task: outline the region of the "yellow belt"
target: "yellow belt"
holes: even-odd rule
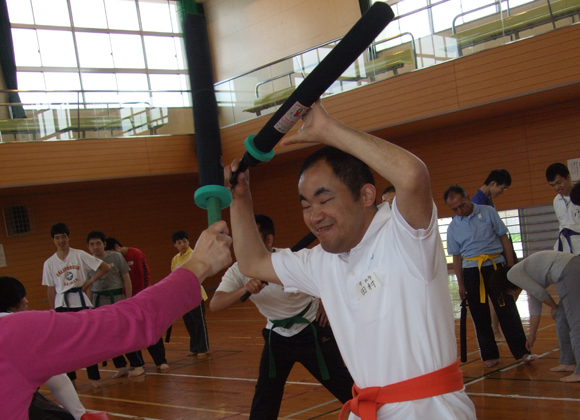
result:
[[[482,265],[484,261],[491,260],[495,270],[497,270],[497,266],[495,261],[493,259],[498,257],[502,254],[482,254],[476,257],[464,258],[464,260],[473,261],[478,261],[478,267],[480,278],[480,302],[485,304],[486,300],[486,293],[485,289],[483,276],[481,270]]]

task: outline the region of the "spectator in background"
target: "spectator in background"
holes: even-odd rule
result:
[[[470,311],[475,327],[481,357],[484,368],[491,368],[499,363],[499,350],[492,330],[488,296],[494,306],[511,352],[516,360],[522,359],[526,364],[536,359],[526,348],[526,338],[514,298],[492,289],[489,284],[489,278],[496,269],[504,265],[513,266],[513,250],[507,234],[507,229],[497,213],[491,206],[480,206],[471,202],[462,187],[454,184],[446,190],[443,197],[446,204],[456,215],[448,227],[447,236],[448,255],[453,256],[453,267],[458,280],[460,299],[467,298]]]
[[[208,297],[202,285],[201,291],[203,299],[199,306],[184,315],[183,320],[190,336],[190,351],[187,356],[191,357],[195,356],[202,357],[206,356],[209,349],[209,342],[206,322],[205,319],[205,301]],[[171,271],[173,271],[182,265],[189,257],[193,251],[189,245],[188,234],[184,230],[173,231],[172,238],[174,245],[179,252],[173,258],[171,264]]]
[[[115,237],[107,237],[105,244],[105,251],[116,251],[122,255],[130,269],[129,274],[132,285],[133,296],[136,295],[151,284],[151,277],[145,254],[140,249],[123,246]],[[166,354],[163,339],[161,338],[155,343],[147,348],[156,366],[160,371],[164,372],[170,370],[166,358]]]
[[[471,201],[476,204],[481,205],[488,205],[494,207],[493,199],[498,197],[505,192],[512,182],[510,173],[504,169],[495,169],[490,172],[483,184],[474,195]]]
[[[549,184],[557,194],[553,202],[554,210],[560,224],[560,230],[558,240],[554,246],[554,250],[580,254],[580,206],[573,203],[570,196],[572,191],[573,186],[570,173],[567,167],[561,163],[554,163],[549,166],[546,171],[546,178]]]
[[[495,169],[490,172],[484,183],[473,196],[471,200],[474,203],[480,205],[488,205],[494,207],[493,198],[496,198],[503,194],[511,184],[511,175],[506,169]],[[496,341],[503,341],[504,339],[501,332],[497,315],[492,304],[490,302],[490,312],[493,331]],[[514,254],[514,263],[517,257]]]
[[[50,307],[58,312],[76,312],[93,307],[90,299],[83,290],[88,279],[87,274],[90,269],[94,271],[93,279],[97,280],[108,273],[111,269],[109,265],[101,260],[90,255],[84,251],[69,247],[69,240],[70,232],[68,226],[64,223],[57,223],[51,227],[50,233],[57,250],[44,264],[43,269],[42,285],[47,286],[47,299]],[[98,365],[87,366],[87,373],[93,387],[97,388],[101,387]],[[76,372],[67,373],[72,382],[76,379]]]
[[[552,317],[556,322],[556,328],[560,352],[560,365],[549,369],[554,372],[571,372],[573,373],[560,379],[564,382],[580,382],[580,257],[573,254],[555,251],[540,251],[529,256],[509,270],[498,270],[489,281],[497,289],[517,296],[523,288],[528,294],[528,300],[530,316],[530,330],[526,344],[527,348],[531,351],[536,340],[536,335],[541,317],[542,303],[550,307]],[[546,290],[551,284],[555,284],[560,298],[557,304]]]
[[[132,284],[128,273],[130,269],[122,256],[118,253],[114,251],[105,251],[105,234],[96,230],[90,232],[87,237],[87,244],[89,249],[93,256],[102,260],[110,266],[111,270],[105,275],[95,280],[96,274],[95,270],[90,270],[87,274],[88,280],[83,287],[83,290],[91,290],[93,297],[93,303],[96,308],[107,305],[111,305],[123,300],[132,297]],[[113,358],[114,366],[119,369],[112,378],[118,378],[126,376],[132,378],[145,374],[143,357],[139,350],[125,353],[130,362],[131,370],[127,367],[127,363],[122,354]]]

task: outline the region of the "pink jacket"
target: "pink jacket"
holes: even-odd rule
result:
[[[200,285],[195,275],[185,269],[177,269],[165,279],[141,292],[136,297],[96,309],[72,313],[57,313],[53,311],[27,311],[0,318],[0,419],[26,420],[33,393],[52,376],[77,369],[109,359],[115,356],[144,348],[156,342],[171,323],[201,303]]]

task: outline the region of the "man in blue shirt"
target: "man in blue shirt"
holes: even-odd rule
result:
[[[480,205],[488,205],[494,207],[493,198],[496,198],[503,194],[511,184],[511,175],[506,169],[495,169],[490,172],[484,183],[473,196],[471,200],[474,203]]]
[[[475,327],[480,353],[484,367],[491,368],[499,363],[499,352],[492,327],[489,305],[487,300],[488,296],[494,306],[508,345],[514,357],[528,363],[536,359],[526,348],[526,338],[513,296],[491,290],[488,283],[489,278],[498,265],[504,265],[507,259],[508,266],[513,265],[513,251],[507,233],[507,229],[494,209],[489,206],[482,206],[472,203],[462,187],[455,185],[449,187],[444,194],[444,201],[456,215],[449,226],[447,233],[447,253],[453,256],[453,266],[458,280],[460,299],[467,299]]]
[[[498,197],[504,193],[511,184],[511,174],[505,169],[495,169],[490,172],[483,185],[476,192],[471,199],[472,202],[479,205],[488,205],[494,207],[493,199]],[[496,341],[504,341],[499,326],[499,322],[492,304],[490,306],[490,310],[494,334]],[[514,257],[514,263],[517,262],[515,255]]]

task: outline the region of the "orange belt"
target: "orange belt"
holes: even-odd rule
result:
[[[446,367],[430,373],[403,381],[382,387],[370,387],[362,389],[353,384],[353,398],[345,403],[340,413],[339,420],[344,420],[346,414],[349,410],[363,420],[377,420],[377,410],[384,404],[416,400],[422,399],[457,391],[462,390],[464,386],[462,372],[459,368],[458,360]]]

